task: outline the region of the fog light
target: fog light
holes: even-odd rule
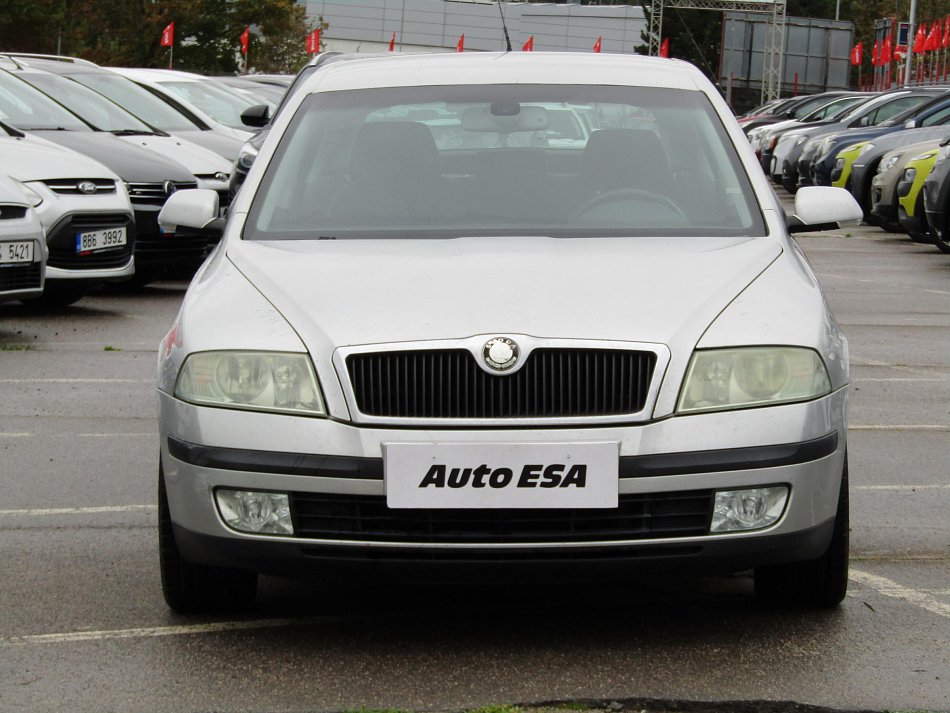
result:
[[[215,495],[220,514],[228,526],[238,531],[258,534],[293,535],[293,528],[289,508],[289,497],[285,494],[279,493],[217,489]]]
[[[716,492],[714,509],[710,529],[711,533],[744,531],[765,528],[776,522],[781,516],[787,501],[788,493],[787,485],[762,488],[724,491]]]

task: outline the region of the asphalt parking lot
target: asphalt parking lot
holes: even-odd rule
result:
[[[950,257],[900,236],[864,228],[799,238],[850,341],[853,372],[850,444],[853,561],[849,597],[838,610],[827,612],[757,606],[748,576],[698,580],[661,579],[538,586],[529,581],[412,587],[370,582],[265,579],[256,609],[238,618],[185,618],[167,611],[160,590],[154,517],[158,443],[154,391],[155,349],[181,302],[185,283],[161,283],[137,292],[102,292],[61,311],[42,312],[15,305],[0,306],[0,711],[333,711],[367,709],[459,710],[489,705],[546,701],[616,701],[615,710],[661,709],[663,701],[707,701],[711,710],[736,710],[738,700],[766,701],[757,710],[779,710],[783,700],[850,710],[950,710],[950,327]]]

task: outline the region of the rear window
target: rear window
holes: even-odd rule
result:
[[[470,86],[384,88],[312,94],[303,102],[285,133],[254,200],[243,237],[260,240],[544,235],[552,237],[666,235],[760,236],[766,231],[752,189],[725,130],[702,92],[652,88],[548,85],[474,85]]]

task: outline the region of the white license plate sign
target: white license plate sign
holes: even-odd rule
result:
[[[618,477],[619,445],[614,442],[579,443],[516,443],[512,444],[444,443],[392,443],[383,445],[387,505],[391,508],[524,508],[533,509],[556,508],[612,508],[618,505]]]
[[[6,242],[0,243],[0,263],[4,264],[23,263],[28,263],[33,262],[34,246],[33,241],[24,241],[20,242]]]
[[[76,235],[76,253],[81,254],[123,246],[127,244],[126,228],[123,227],[78,233]]]

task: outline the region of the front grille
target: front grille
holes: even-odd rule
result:
[[[358,542],[363,541],[433,544],[465,544],[573,542],[610,542],[656,538],[680,538],[706,535],[713,504],[713,490],[619,495],[619,507],[606,509],[389,509],[384,496],[347,495],[323,493],[290,493],[290,505],[295,533],[298,537]]]
[[[163,205],[171,193],[180,190],[197,188],[197,181],[172,181],[168,182],[131,182],[127,184],[131,201],[135,203]]]
[[[0,269],[0,291],[22,290],[27,289],[39,288],[41,283],[41,262],[35,262],[19,265],[5,266]]]
[[[124,214],[80,214],[67,217],[55,226],[46,237],[49,250],[48,266],[52,267],[75,270],[90,269],[108,269],[124,267],[129,261],[133,252],[135,240],[135,229],[131,218]],[[127,231],[127,245],[83,255],[76,252],[76,233],[81,232],[112,228],[125,226]]]
[[[137,268],[183,268],[193,270],[199,267],[218,242],[219,236],[205,235],[197,233],[175,233],[139,235],[136,241],[135,254]]]
[[[24,206],[6,205],[0,205],[0,220],[6,220],[21,219],[25,217],[28,209]]]
[[[62,179],[45,181],[45,185],[54,193],[66,195],[91,195],[114,194],[116,191],[115,181],[107,179]],[[80,190],[79,186],[84,183],[91,183],[95,185],[96,191],[86,191]]]
[[[398,418],[430,418],[491,419],[589,417],[637,413],[644,408],[657,357],[653,352],[608,349],[540,348],[529,353],[522,369],[510,375],[492,375],[481,369],[470,352],[462,349],[389,352],[350,355],[347,366],[359,410],[365,415]]]

